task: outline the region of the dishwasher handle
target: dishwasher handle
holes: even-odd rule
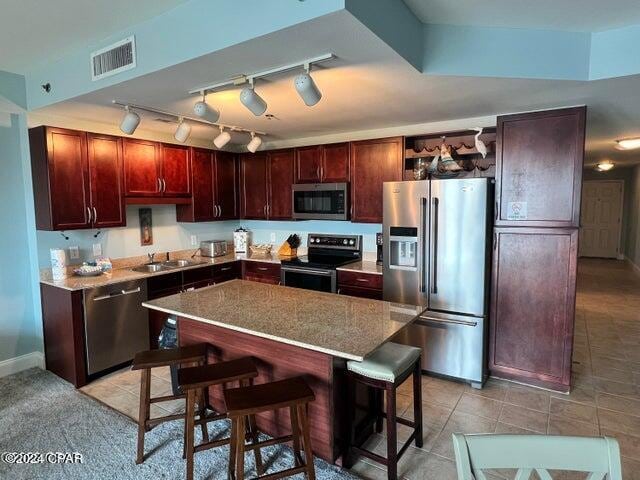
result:
[[[474,321],[470,321],[455,319],[435,318],[421,315],[415,322],[416,324],[421,325],[437,324],[452,325],[456,325],[474,327],[478,326],[478,322]]]
[[[141,292],[141,288],[137,286],[137,288],[131,290],[127,290],[115,291],[109,294],[105,295],[98,296],[93,299],[95,301],[100,301],[113,298],[137,293]]]

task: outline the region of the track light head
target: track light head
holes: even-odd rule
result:
[[[188,122],[183,119],[181,119],[174,134],[174,138],[179,142],[183,143],[189,138],[191,131],[191,126]]]
[[[267,104],[255,91],[253,87],[253,83],[251,80],[250,85],[251,86],[243,88],[240,94],[240,100],[243,105],[248,109],[256,116],[260,116],[265,112],[267,108]]]
[[[130,111],[129,106],[125,106],[125,110],[126,112],[120,124],[120,129],[124,134],[130,135],[134,133],[138,126],[140,122],[140,117],[136,112]]]
[[[221,131],[220,133],[213,141],[214,145],[219,149],[225,146],[231,140],[231,136],[229,132],[222,129],[221,127]]]
[[[203,100],[199,101],[194,104],[193,110],[195,115],[207,121],[212,123],[216,123],[220,116],[220,112],[212,106],[208,105],[203,96]]]
[[[251,139],[247,146],[248,151],[252,153],[255,153],[262,143],[262,139],[260,137],[256,136],[254,132],[251,132]]]
[[[294,80],[295,89],[296,89],[299,95],[307,106],[313,106],[317,104],[323,96],[308,71],[307,72],[297,75]]]

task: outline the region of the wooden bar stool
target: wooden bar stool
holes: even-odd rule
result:
[[[252,359],[248,357],[201,366],[178,369],[178,383],[187,396],[185,423],[185,448],[187,464],[187,480],[193,480],[194,453],[229,444],[232,437],[211,441],[204,435],[207,423],[227,418],[226,413],[219,413],[212,415],[202,415],[195,421],[195,404],[198,393],[211,386],[222,385],[224,389],[228,383],[238,382],[240,386],[249,386],[258,374],[256,367]],[[258,442],[258,433],[255,424],[255,417],[251,414],[247,426],[248,430],[242,437],[243,443],[248,434],[253,442]],[[203,428],[203,442],[196,446],[194,439],[194,430],[196,423]],[[259,450],[256,454],[256,464],[260,469],[262,465]]]
[[[150,393],[152,368],[186,364],[197,364],[204,365],[207,360],[207,344],[196,344],[191,346],[168,349],[160,349],[140,352],[136,354],[132,363],[131,370],[142,370],[141,375],[140,405],[138,421],[138,436],[136,464],[144,462],[144,433],[161,423],[185,418],[185,414],[176,414],[150,419],[150,407],[152,403],[164,402],[178,399],[187,398],[185,394],[163,396],[152,398]],[[204,416],[206,405],[202,391],[199,400],[199,414]],[[203,435],[207,434],[205,425],[203,429]]]
[[[244,480],[244,453],[249,450],[257,450],[261,448],[291,441],[293,445],[295,463],[294,467],[263,476],[262,467],[257,465],[257,478],[277,479],[305,472],[307,480],[315,480],[314,460],[311,445],[307,409],[308,403],[315,399],[314,393],[302,377],[295,377],[289,379],[241,388],[225,390],[224,394],[227,413],[232,422],[231,447],[229,462],[229,477],[235,480]],[[245,445],[245,425],[248,418],[253,415],[283,408],[288,408],[291,421],[291,435],[274,438],[264,441]],[[304,451],[304,462],[301,456],[301,444]]]
[[[387,466],[388,480],[397,480],[397,463],[413,440],[418,448],[423,445],[421,390],[421,349],[389,342],[384,344],[367,357],[362,362],[352,361],[347,362],[349,393],[349,423],[353,422],[355,415],[355,382],[359,382],[385,393],[386,407],[386,413],[381,411],[381,402],[374,402],[376,409],[374,415],[377,433],[382,431],[382,418],[386,418],[387,432],[387,458],[383,457],[353,444],[353,426],[349,425],[348,443],[345,455],[345,461],[348,465],[348,457],[352,451]],[[413,375],[413,388],[414,422],[396,415],[396,395],[397,389],[410,375]],[[397,451],[397,422],[413,428],[413,432],[401,448]]]

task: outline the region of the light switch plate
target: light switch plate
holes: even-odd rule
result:
[[[71,260],[78,259],[79,259],[79,247],[77,246],[70,246],[69,249],[69,256]]]
[[[102,245],[99,243],[94,243],[93,246],[93,253],[94,257],[101,256],[102,254]]]
[[[276,235],[275,232],[272,232],[270,235],[270,241],[271,243],[275,243],[276,239]]]
[[[193,246],[197,246],[197,236],[195,235],[191,235],[190,240],[191,238],[191,245]]]

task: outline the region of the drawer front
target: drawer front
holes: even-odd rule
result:
[[[277,278],[280,281],[280,265],[266,262],[244,261],[244,272],[245,276],[251,275],[254,276],[265,276]]]
[[[215,283],[219,283],[241,277],[241,264],[239,261],[231,262],[213,266],[213,277]]]
[[[149,298],[158,298],[159,296],[166,296],[165,291],[175,290],[179,291],[181,289],[183,282],[182,272],[174,272],[150,277],[147,279],[148,293]],[[162,295],[158,294],[162,292]]]
[[[378,289],[363,288],[352,286],[343,285],[338,287],[338,294],[345,295],[378,300],[382,300],[383,295],[382,290]]]
[[[382,289],[383,285],[383,276],[381,275],[347,271],[338,271],[338,282],[339,286],[349,286],[374,289]]]
[[[199,268],[191,269],[183,271],[183,284],[185,285],[200,282],[212,280],[214,274],[212,266],[208,266]]]

